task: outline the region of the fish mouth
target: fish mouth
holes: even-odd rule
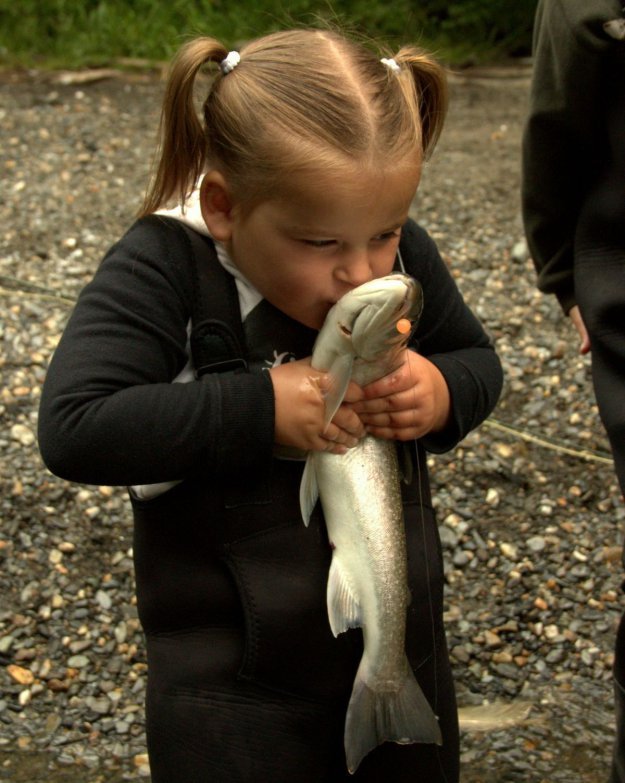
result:
[[[366,361],[375,359],[381,353],[387,350],[398,350],[407,344],[414,330],[414,324],[418,317],[421,309],[418,305],[418,290],[413,284],[405,288],[401,297],[390,308],[379,308],[373,303],[364,307],[355,315],[349,327],[341,326],[342,334],[351,340],[356,355]],[[397,328],[397,322],[403,319],[408,320],[411,328],[406,332],[400,332]]]
[[[342,340],[351,343],[351,349],[355,355],[368,362],[387,349],[394,349],[407,344],[413,331],[413,327],[421,311],[420,287],[414,279],[402,274],[397,274],[379,279],[379,289],[375,288],[376,280],[353,290],[354,298],[344,312],[337,312],[336,329]],[[397,322],[403,319],[410,321],[412,327],[406,332],[397,329]],[[398,286],[399,282],[403,283],[401,293]]]

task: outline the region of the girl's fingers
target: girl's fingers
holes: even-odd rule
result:
[[[359,441],[359,437],[356,436],[332,423],[330,423],[327,428],[322,437],[324,440],[332,443],[330,444],[347,446],[349,448],[354,447]],[[364,428],[361,424],[361,428],[364,434]]]
[[[357,402],[350,406],[357,414],[372,414],[393,411],[401,411],[415,408],[417,403],[413,388],[411,390],[390,395]]]
[[[363,421],[370,432],[372,427],[382,427],[396,429],[400,429],[408,427],[418,427],[422,418],[418,410],[405,410],[403,411],[368,414],[363,414]]]

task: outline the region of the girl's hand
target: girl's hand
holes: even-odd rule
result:
[[[428,433],[442,430],[448,422],[450,413],[450,394],[443,375],[433,363],[411,350],[405,350],[403,363],[397,370],[363,388],[359,398],[356,392],[359,388],[352,384],[345,399],[359,416],[369,433],[376,437],[403,441],[422,437]]]
[[[591,349],[590,339],[584,322],[578,306],[576,304],[569,312],[568,314],[571,319],[580,338],[580,342],[579,353],[583,355],[589,353]]]
[[[329,386],[328,376],[312,369],[310,365],[310,358],[277,366],[269,370],[274,387],[275,405],[275,441],[280,444],[294,447],[304,450],[328,451],[337,454],[345,453],[347,449],[356,445],[365,432],[364,426],[356,412],[346,405],[341,406],[328,426],[324,429],[325,402],[323,393]],[[352,383],[350,387],[353,395],[360,390]]]

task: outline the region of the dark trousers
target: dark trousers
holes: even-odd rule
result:
[[[358,783],[458,783],[459,746],[456,704],[443,626],[443,572],[439,538],[425,477],[404,490],[409,583],[412,599],[408,609],[406,648],[411,667],[440,722],[444,745],[387,743],[369,753],[353,777],[347,773],[343,743],[345,715],[355,673],[362,653],[361,630],[351,630],[335,639],[329,629],[325,593],[331,550],[318,507],[306,529],[300,518],[298,495],[302,464],[276,461],[268,475],[248,480],[244,498],[238,483],[189,480],[153,501],[135,503],[135,562],[139,613],[147,638],[148,664],[146,728],[153,783],[335,783],[351,781]]]
[[[621,491],[625,494],[625,250],[613,246],[588,249],[576,257],[575,276],[576,294],[580,309],[590,336],[593,382],[601,418],[610,441]],[[610,783],[625,783],[625,613],[621,619],[615,645],[614,684],[617,730]],[[625,570],[625,547],[622,564]]]

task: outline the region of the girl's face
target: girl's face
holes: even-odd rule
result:
[[[233,207],[230,218],[230,236],[226,246],[234,262],[243,274],[269,302],[292,318],[311,328],[320,329],[332,305],[349,290],[372,279],[389,274],[393,268],[402,226],[405,222],[419,182],[420,168],[399,166],[382,174],[359,171],[342,180],[335,176],[301,177],[289,187],[289,191],[261,203],[246,212]]]

